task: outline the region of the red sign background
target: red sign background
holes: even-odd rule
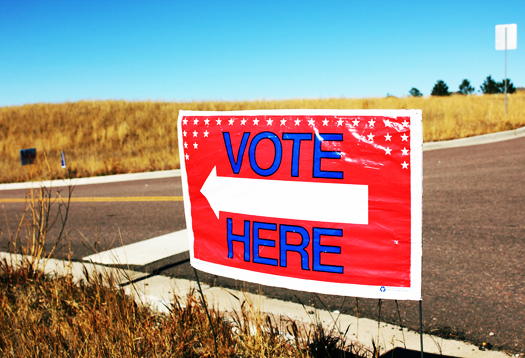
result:
[[[222,114],[218,112],[201,115],[197,112],[182,112],[179,118],[179,144],[188,196],[186,205],[191,205],[189,221],[193,238],[193,259],[223,266],[278,276],[334,283],[410,288],[413,256],[412,249],[411,117],[407,115],[312,115],[275,114],[253,115],[248,112]],[[255,216],[221,211],[218,219],[201,189],[214,167],[218,176],[268,180],[368,185],[368,224],[345,224]],[[251,141],[256,135],[264,132],[274,133],[282,145],[282,158],[279,168],[270,176],[260,176],[251,167],[248,153]],[[249,222],[251,231],[255,222],[271,224],[276,230],[259,229],[259,237],[275,245],[259,245],[259,257],[276,260],[277,266],[253,262],[253,253],[250,247],[251,260],[247,262],[244,258],[244,243],[233,241],[233,258],[228,257],[227,218],[232,222],[233,235],[243,235],[245,222]],[[306,247],[309,263],[307,271],[302,263],[303,256],[296,252],[288,252],[286,266],[280,264],[279,225],[292,225],[304,228],[310,234],[310,244]],[[339,273],[313,270],[312,234],[314,228],[342,229],[342,237],[326,235],[320,238],[322,246],[340,247],[340,253],[324,252],[320,254],[320,265],[341,267],[343,272]],[[324,172],[342,172],[343,179],[314,177],[314,137],[322,138],[328,134],[341,134],[342,140],[322,140],[321,152],[339,152],[339,158],[320,158],[320,169]],[[270,168],[275,159],[276,151],[274,143],[268,139],[262,139],[255,148],[256,163],[261,168]],[[292,176],[294,141],[283,139],[283,133],[303,133],[312,135],[312,140],[301,140],[297,176]],[[304,192],[305,196],[310,197],[315,210],[333,205],[330,197],[322,197],[316,192]],[[239,173],[234,173],[227,149],[226,139],[223,133],[229,133],[234,160],[241,163]],[[302,239],[298,233],[288,233],[287,244],[298,245]],[[239,159],[239,150],[244,133],[250,133],[243,157]],[[279,205],[278,194],[274,204]],[[337,209],[344,212],[345,206]]]

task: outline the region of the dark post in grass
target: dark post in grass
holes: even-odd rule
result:
[[[20,149],[20,154],[21,164],[22,166],[27,165],[34,164],[34,162],[36,158],[36,148],[31,148],[27,149]]]

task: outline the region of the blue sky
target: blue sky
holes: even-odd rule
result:
[[[406,96],[413,86],[427,96],[437,80],[442,79],[455,91],[465,77],[478,89],[489,74],[499,81],[504,78],[504,51],[495,51],[495,24],[518,24],[518,44],[516,50],[508,51],[508,76],[516,86],[525,86],[525,43],[520,41],[525,30],[525,1],[225,1],[59,1],[0,0],[0,106],[99,99],[184,101],[354,97]]]

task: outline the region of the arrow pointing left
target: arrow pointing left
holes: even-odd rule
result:
[[[277,180],[240,178],[236,177],[218,177],[214,167],[201,189],[201,193],[206,197],[212,209],[219,219],[219,211],[266,217],[324,222],[356,224],[368,224],[368,185],[360,185]]]

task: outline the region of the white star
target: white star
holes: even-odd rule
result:
[[[185,119],[183,119],[183,123],[185,126],[188,122],[188,121],[185,117]]]
[[[234,120],[232,117],[229,121],[229,125],[233,125],[234,121]]]
[[[387,120],[384,120],[384,123],[385,127],[390,127],[391,125],[391,123],[389,119],[385,119]]]
[[[406,118],[403,123],[402,121],[402,126],[404,127],[409,126],[409,124],[406,120]]]
[[[189,156],[187,153],[185,156],[186,160],[189,160]]]
[[[204,120],[205,124],[205,125],[209,125],[209,119],[207,118]]]
[[[370,133],[367,137],[368,137],[368,140],[373,141],[374,135]]]
[[[297,118],[294,122],[295,122],[295,126],[298,126],[300,123],[302,121]]]
[[[217,119],[216,121],[217,125],[221,125],[222,120],[221,119]]]
[[[254,125],[258,125],[259,121],[256,117],[253,121]]]
[[[273,120],[271,118],[267,120],[267,125],[272,125],[273,124]]]
[[[402,151],[402,155],[408,155],[409,150],[405,148],[403,148]]]
[[[198,133],[197,131],[193,131],[193,137],[197,137]]]
[[[391,155],[391,154],[392,148],[391,150],[388,146],[385,150],[385,155]]]
[[[183,134],[183,136],[186,137],[187,135],[187,133],[184,129]]]
[[[193,145],[194,149],[198,149],[198,143],[194,142]]]
[[[184,148],[187,148],[188,146],[188,145],[185,141],[184,143]]]
[[[375,123],[376,122],[372,119],[368,122],[369,124],[369,126],[373,128]]]
[[[286,120],[283,118],[282,120],[281,118],[280,125],[282,126],[286,124]]]
[[[405,134],[404,134],[400,137],[402,137],[402,141],[407,141],[408,136]]]
[[[310,126],[314,126],[315,125],[315,121],[313,119],[310,119],[309,121],[308,119],[308,123]]]
[[[391,141],[391,135],[387,133],[385,136],[385,140],[387,141]]]
[[[325,118],[323,121],[323,126],[327,126],[328,124],[328,120]]]
[[[204,135],[204,137],[208,137],[209,132],[207,130],[203,133]]]
[[[241,121],[241,125],[246,125],[244,124],[248,121],[247,120],[243,118]]]
[[[341,120],[340,118],[337,122],[337,126],[340,127],[338,126],[342,126],[343,122],[342,118]]]
[[[194,121],[194,125],[197,125],[199,121],[198,119],[194,119],[193,123]]]
[[[399,244],[398,240],[394,240],[394,242],[397,246],[398,242]]]
[[[403,169],[408,169],[408,166],[409,164],[405,162],[403,162],[402,164],[401,162],[402,168]]]
[[[353,124],[353,126],[357,126],[359,123],[360,122],[356,119],[352,122]]]

